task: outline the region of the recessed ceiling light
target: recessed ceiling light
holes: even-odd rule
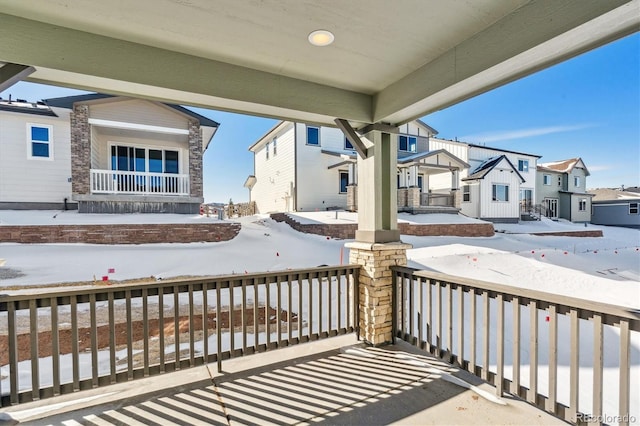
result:
[[[329,31],[325,30],[317,30],[310,33],[308,37],[309,42],[314,45],[320,47],[329,45],[333,42],[335,38],[333,34]]]

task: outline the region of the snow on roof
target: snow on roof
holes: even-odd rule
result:
[[[580,162],[585,170],[587,175],[589,175],[589,173],[580,157],[557,161],[554,162],[542,163],[537,166],[538,170],[545,170],[563,173],[570,173]]]

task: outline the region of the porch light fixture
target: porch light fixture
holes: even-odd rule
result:
[[[334,41],[335,37],[330,31],[326,30],[317,30],[310,33],[308,37],[309,42],[313,45],[321,47],[330,45]]]

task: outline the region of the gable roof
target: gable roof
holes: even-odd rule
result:
[[[506,161],[513,172],[515,172],[522,182],[526,181],[510,161],[505,155],[498,156],[492,157],[486,160],[482,163],[467,177],[461,180],[465,181],[484,179],[502,160]]]
[[[119,96],[97,93],[54,98],[44,99],[44,103],[48,106],[68,109],[72,109],[74,104],[80,102],[88,102],[102,99],[115,98]],[[179,105],[159,102],[181,113],[189,116],[197,120],[201,126],[218,128],[220,124],[213,120],[192,111]]]
[[[589,176],[590,174],[584,163],[580,157],[576,157],[578,158],[573,158],[559,161],[546,163],[542,163],[537,166],[537,169],[543,171],[550,171],[562,173],[570,173],[574,168],[579,167],[585,169],[585,175]]]
[[[398,165],[416,162],[419,162],[420,160],[441,155],[443,155],[449,158],[453,161],[459,164],[461,168],[469,168],[470,165],[450,152],[444,149],[438,149],[440,150],[429,151],[415,154],[405,157],[398,159]]]

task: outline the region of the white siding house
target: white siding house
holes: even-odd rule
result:
[[[32,208],[36,207],[57,208],[63,207],[66,199],[71,206],[71,176],[69,111],[62,109],[51,109],[42,104],[33,104],[28,102],[4,101],[0,100],[0,208]]]
[[[37,104],[0,100],[0,208],[16,209],[77,207],[80,212],[116,213],[121,212],[152,212],[197,213],[202,202],[202,155],[217,130],[218,123],[179,106],[143,100],[98,94],[49,99]]]
[[[496,221],[516,222],[521,219],[527,219],[532,214],[536,198],[536,171],[537,161],[541,156],[472,144],[468,144],[469,176],[463,178],[463,193],[469,193],[466,198],[463,194],[462,212],[468,216]],[[509,185],[508,201],[496,201],[493,192],[494,185]],[[478,173],[488,165],[496,168],[488,174]],[[476,179],[468,178],[475,173]],[[517,176],[506,176],[506,172]],[[500,162],[491,161],[503,158]]]

